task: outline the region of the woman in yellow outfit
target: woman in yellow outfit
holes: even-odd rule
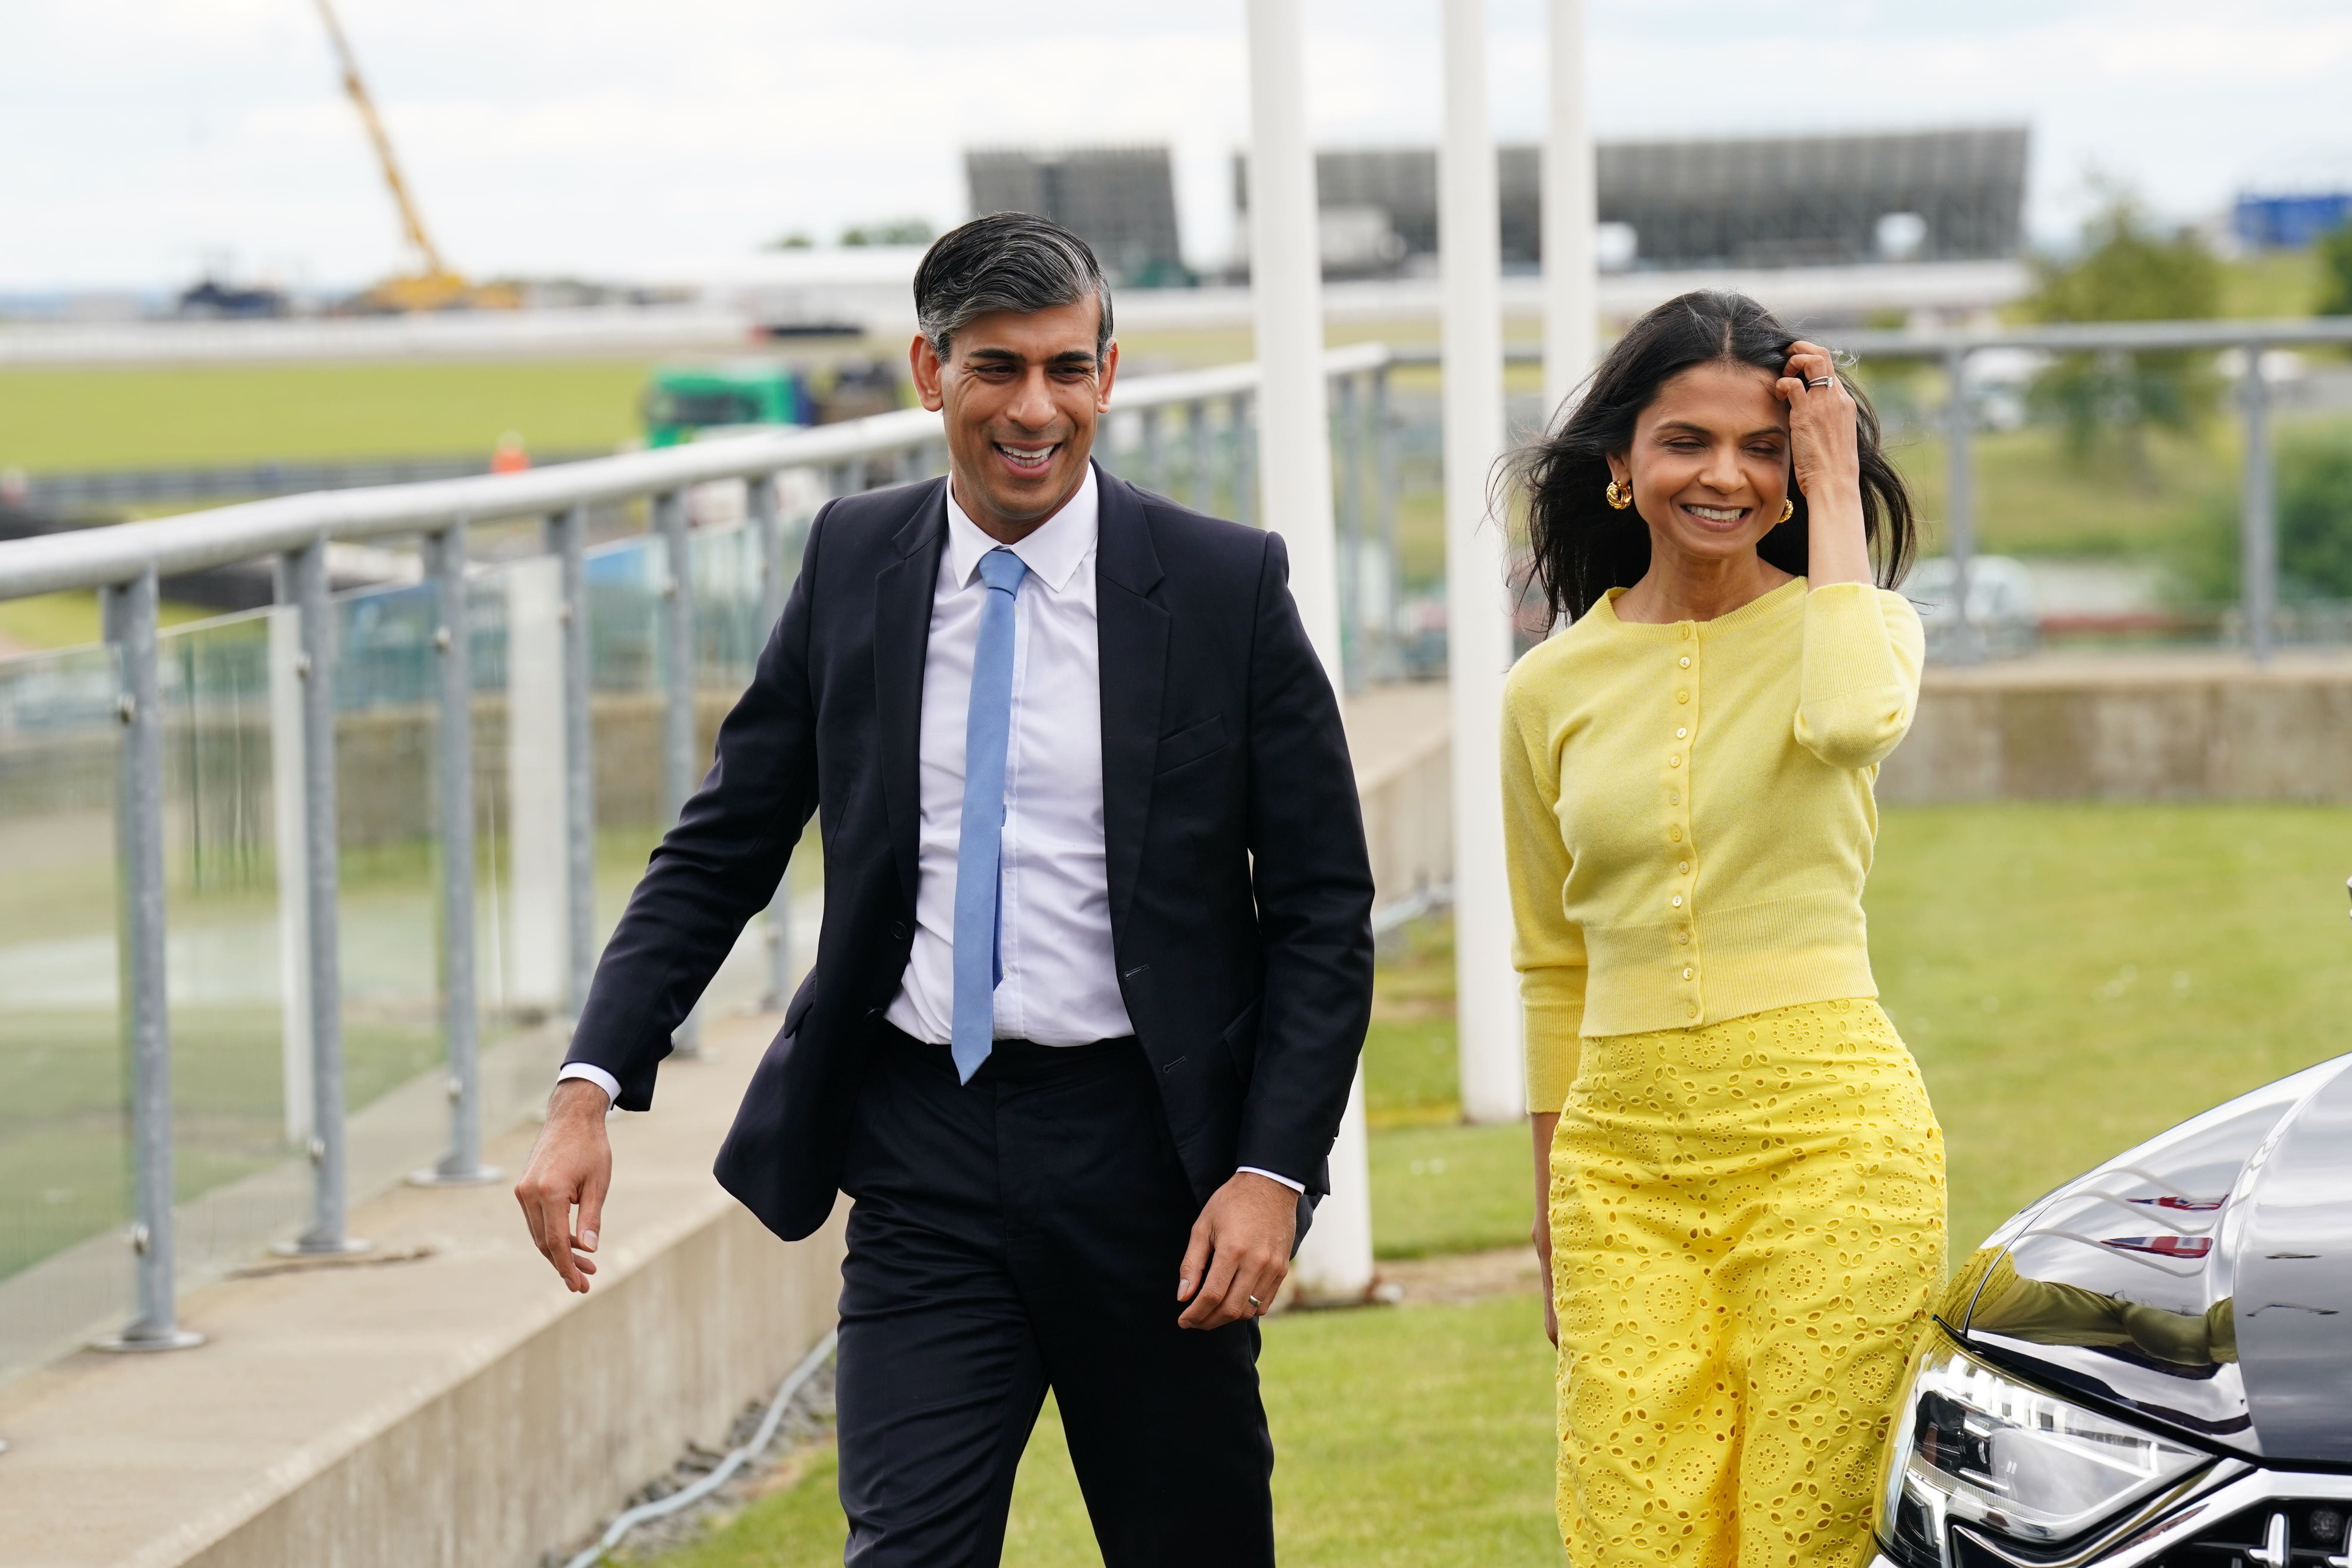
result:
[[[1874,550],[1892,584],[1909,561],[1915,527],[1903,483],[1879,449],[1876,418],[1830,359],[1744,296],[1701,292],[1659,306],[1614,346],[1564,425],[1523,455],[1537,579],[1568,626],[1518,662],[1506,690],[1504,792],[1538,1181],[1536,1239],[1553,1273],[1548,1323],[1559,1346],[1559,1520],[1574,1567],[1861,1564],[1868,1559],[1874,1468],[1914,1332],[1944,1271],[1941,1138],[1910,1055],[1875,1001],[1860,899],[1877,827],[1872,781],[1914,715],[1923,638],[1911,605],[1871,580]]]

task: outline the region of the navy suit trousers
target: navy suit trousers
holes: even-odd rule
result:
[[[883,1025],[853,1104],[842,1185],[850,1197],[837,1378],[841,1497],[849,1525],[850,1568],[988,1568],[999,1563],[1014,1474],[1047,1389],[1053,1390],[1107,1568],[1214,1562],[1222,1568],[1271,1568],[1271,1446],[1257,1382],[1258,1324],[1247,1320],[1208,1333],[1177,1327],[1179,1268],[1198,1207],[1174,1150],[1150,1063],[1131,1037],[1066,1048],[1002,1040],[970,1085],[960,1084],[947,1047],[921,1044]]]

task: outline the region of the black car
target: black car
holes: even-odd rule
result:
[[[1874,1568],[2352,1568],[2352,1072],[2350,1055],[2305,1070],[2204,1113],[2063,1186],[2005,1223],[1951,1279],[1914,1363],[1884,1463]]]

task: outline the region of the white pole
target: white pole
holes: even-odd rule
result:
[[[1509,951],[1511,926],[1500,820],[1501,687],[1513,653],[1510,614],[1505,589],[1507,558],[1505,519],[1489,515],[1488,485],[1505,438],[1496,151],[1486,110],[1486,8],[1483,0],[1444,0],[1444,121],[1439,169],[1444,498],[1447,543],[1448,667],[1452,702],[1455,928],[1461,1105],[1465,1121],[1491,1123],[1511,1121],[1525,1113],[1520,1006]]]
[[[1323,350],[1318,216],[1313,161],[1306,127],[1304,41],[1299,0],[1250,0],[1248,16],[1253,136],[1248,171],[1252,292],[1261,387],[1256,400],[1261,515],[1266,526],[1283,535],[1291,559],[1290,584],[1307,632],[1335,689],[1342,689],[1334,510]],[[1360,1068],[1331,1158],[1331,1186],[1295,1263],[1298,1293],[1313,1303],[1364,1300],[1374,1284],[1364,1102]]]
[[[1546,420],[1552,421],[1596,358],[1597,288],[1594,247],[1597,216],[1596,172],[1588,120],[1584,58],[1584,0],[1549,0],[1549,115],[1542,170],[1542,282],[1545,322],[1544,386]]]
[[[1256,353],[1262,377],[1257,410],[1261,514],[1266,527],[1284,535],[1290,560],[1290,584],[1311,640],[1337,688],[1340,673],[1335,525],[1323,344],[1318,209],[1313,163],[1305,121],[1304,47],[1299,0],[1251,0],[1252,143],[1248,174],[1252,287]]]

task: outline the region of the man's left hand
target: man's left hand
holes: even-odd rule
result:
[[[1281,1184],[1254,1172],[1237,1173],[1213,1194],[1195,1222],[1180,1271],[1178,1301],[1189,1303],[1178,1321],[1186,1329],[1213,1330],[1240,1320],[1260,1316],[1270,1308],[1286,1277],[1296,1233],[1297,1194]]]

